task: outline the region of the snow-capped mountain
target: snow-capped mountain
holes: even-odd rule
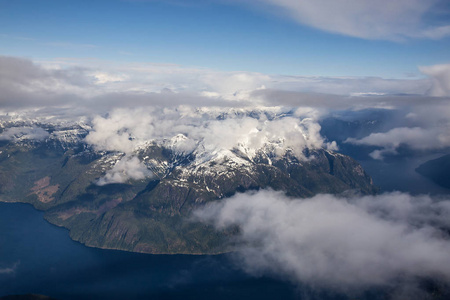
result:
[[[228,250],[230,245],[224,244],[225,237],[234,232],[218,232],[206,225],[190,221],[190,213],[196,208],[239,192],[269,188],[283,191],[292,196],[305,197],[320,193],[340,193],[351,190],[367,194],[377,191],[370,178],[355,160],[332,151],[332,146],[316,134],[318,129],[314,122],[289,115],[267,117],[267,112],[236,113],[230,118],[224,114],[212,117],[197,112],[187,120],[180,121],[178,111],[170,122],[160,119],[150,122],[143,116],[138,116],[126,124],[117,124],[114,114],[87,122],[69,124],[47,123],[40,121],[10,121],[1,123],[0,144],[0,196],[2,200],[28,202],[46,211],[46,218],[51,222],[69,229],[72,238],[91,246],[151,253],[216,253]]]

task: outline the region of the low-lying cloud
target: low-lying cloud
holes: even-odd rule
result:
[[[321,127],[310,110],[300,109],[292,111],[281,108],[237,109],[211,108],[213,107],[195,108],[182,106],[175,108],[163,108],[117,109],[104,116],[96,116],[92,121],[92,128],[84,140],[98,151],[108,151],[119,152],[127,154],[97,183],[101,185],[116,182],[125,182],[127,178],[140,179],[148,176],[144,170],[145,166],[135,157],[139,149],[144,149],[150,143],[155,143],[173,151],[177,155],[185,156],[194,153],[198,162],[207,161],[224,155],[233,156],[232,151],[239,150],[250,159],[254,158],[261,148],[275,156],[283,156],[288,150],[299,159],[306,159],[302,151],[307,148],[311,149],[324,148],[337,150],[336,144],[325,140],[320,134]]]
[[[322,194],[308,199],[291,199],[278,192],[264,190],[258,192],[239,194],[231,198],[210,204],[194,213],[196,219],[214,225],[218,230],[238,225],[240,229],[237,237],[239,265],[251,274],[277,274],[299,283],[321,288],[330,288],[341,292],[378,287],[390,287],[424,278],[435,278],[450,283],[450,266],[449,262],[450,244],[448,233],[442,230],[450,227],[450,201],[441,199],[436,200],[426,196],[412,196],[401,193],[389,193],[376,196],[360,196],[342,197]]]
[[[151,171],[136,157],[130,157],[126,156],[116,162],[112,169],[108,170],[105,175],[97,181],[97,185],[103,186],[103,185],[115,183],[124,183],[131,179],[132,180],[141,180],[146,178],[152,176]]]
[[[0,134],[0,140],[12,140],[16,141],[25,140],[43,140],[49,137],[50,135],[48,132],[43,129],[39,127],[10,127],[12,128],[7,128],[1,133]]]
[[[450,128],[446,125],[445,127],[429,129],[425,129],[418,127],[409,128],[407,127],[396,128],[384,133],[373,133],[361,139],[348,138],[345,142],[360,145],[365,145],[382,147],[382,150],[375,150],[369,154],[373,159],[383,159],[384,156],[388,154],[396,154],[399,147],[403,145],[407,146],[411,149],[424,151],[425,150],[429,150],[444,149],[450,147]]]

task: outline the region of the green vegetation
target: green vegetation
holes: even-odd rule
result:
[[[226,160],[219,163],[215,161],[195,168],[189,164],[189,158],[179,159],[170,152],[154,145],[138,154],[141,158],[145,156],[160,162],[162,166],[152,165],[155,176],[144,180],[99,186],[94,183],[112,166],[104,161],[108,153],[100,154],[75,144],[68,148],[46,142],[38,143],[18,143],[10,143],[0,146],[0,196],[3,201],[14,201],[27,202],[46,212],[45,217],[50,223],[68,228],[72,239],[93,247],[105,248],[148,253],[162,253],[211,254],[230,251],[233,246],[229,237],[236,233],[238,228],[220,232],[208,225],[193,221],[190,217],[193,210],[211,201],[219,201],[238,192],[268,188],[285,191],[289,196],[308,197],[318,193],[341,193],[351,188],[365,194],[377,192],[371,180],[358,163],[348,157],[323,150],[310,150],[308,161],[299,161],[288,154],[270,164],[266,158],[257,159],[242,168]]]

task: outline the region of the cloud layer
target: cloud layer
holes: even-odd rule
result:
[[[353,77],[317,77],[270,75],[250,72],[222,72],[209,69],[189,68],[176,65],[165,65],[145,63],[141,64],[120,64],[101,61],[88,61],[66,60],[41,62],[37,64],[25,59],[10,57],[0,57],[0,91],[1,89],[0,102],[3,109],[15,110],[27,108],[70,108],[73,114],[79,113],[81,115],[94,111],[106,112],[112,108],[136,106],[176,106],[180,105],[207,106],[249,106],[262,105],[251,95],[258,91],[271,90],[340,95],[395,94],[424,94],[432,88],[432,82],[439,82],[440,73],[423,68],[424,72],[437,79],[394,80],[374,77],[357,78]],[[446,81],[434,89],[441,97],[449,89]],[[271,99],[263,105],[277,105],[277,99]]]
[[[251,274],[277,274],[300,283],[322,288],[330,288],[341,291],[393,286],[401,282],[405,283],[415,279],[433,277],[450,283],[450,266],[449,262],[450,244],[447,234],[440,229],[449,228],[450,200],[435,201],[428,196],[412,196],[400,193],[393,193],[374,196],[344,198],[331,195],[318,195],[309,199],[289,199],[280,192],[268,191],[261,191],[254,193],[239,194],[231,198],[215,203],[195,212],[196,219],[212,224],[219,229],[237,225],[240,229],[237,242],[240,265]]]
[[[433,150],[449,148],[450,146],[450,127],[446,126],[442,128],[425,129],[418,127],[409,128],[405,127],[395,128],[384,133],[373,133],[361,139],[348,138],[345,142],[360,145],[366,145],[382,147],[382,150],[375,150],[369,155],[375,159],[383,159],[383,156],[387,154],[397,154],[397,149],[401,146],[407,146],[411,149],[418,150]]]
[[[130,178],[135,179],[143,179],[149,175],[144,166],[135,155],[139,149],[144,149],[150,144],[155,143],[173,151],[176,155],[185,156],[193,153],[198,163],[225,156],[234,157],[232,151],[238,150],[250,159],[254,158],[260,150],[267,152],[272,156],[283,156],[288,150],[299,159],[305,159],[303,152],[304,148],[314,149],[321,148],[336,149],[335,143],[325,141],[320,134],[320,126],[314,116],[310,116],[310,111],[302,109],[292,111],[280,108],[263,108],[255,109],[215,108],[211,107],[195,108],[184,106],[174,108],[163,108],[118,109],[111,111],[107,116],[96,116],[92,121],[92,128],[84,140],[98,151],[113,151],[127,154],[97,184],[103,184],[123,182]]]
[[[268,145],[276,151],[283,152],[288,148],[300,151],[307,147],[314,149],[328,146],[320,135],[320,127],[314,119],[304,115],[302,110],[296,111],[284,110],[280,108],[240,109],[204,108],[181,107],[171,109],[167,108],[163,109],[152,108],[142,109],[120,109],[114,110],[105,117],[97,116],[92,121],[93,126],[85,140],[98,150],[115,151],[131,154],[140,147],[144,147],[149,142],[159,142],[167,145],[179,152],[189,153],[199,146],[211,150],[231,150],[239,146],[244,151],[254,155],[254,151]]]
[[[360,138],[349,137],[348,143],[381,147],[371,155],[380,159],[389,154],[396,154],[399,147],[404,145],[414,150],[426,150],[445,149],[450,143],[448,133],[450,126],[450,106],[448,97],[450,92],[449,65],[424,66],[419,69],[429,78],[405,80],[375,78],[282,76],[247,72],[221,72],[209,69],[191,68],[167,64],[109,64],[103,61],[64,60],[35,63],[29,60],[10,57],[0,57],[0,79],[2,120],[18,120],[29,117],[42,122],[66,122],[82,120],[86,123],[93,121],[95,130],[87,139],[99,149],[121,151],[128,154],[141,140],[158,138],[169,139],[179,134],[188,136],[189,145],[185,145],[187,152],[203,136],[210,136],[204,140],[210,144],[225,143],[225,138],[214,142],[213,128],[223,126],[223,133],[236,132],[237,136],[229,137],[233,146],[241,142],[249,127],[258,127],[258,138],[275,139],[269,136],[277,131],[274,126],[279,125],[283,128],[299,126],[305,126],[287,118],[267,125],[248,125],[256,120],[239,119],[233,126],[230,121],[219,123],[202,120],[207,114],[199,115],[194,118],[180,115],[180,107],[188,108],[201,107],[206,109],[225,112],[231,109],[258,110],[300,111],[299,106],[312,120],[308,126],[310,142],[313,146],[319,145],[321,139],[312,130],[319,119],[333,114],[337,111],[354,111],[366,109],[398,110],[397,119],[387,120],[384,132],[371,132],[375,135]],[[305,142],[300,138],[294,143],[292,138],[285,138],[284,142],[300,149]],[[164,119],[149,116],[156,106],[154,113],[164,115]],[[117,113],[122,107],[131,108],[128,112]],[[279,132],[287,137],[290,133],[283,129]],[[102,132],[102,127],[109,126],[109,132]],[[203,134],[193,127],[203,127]],[[206,118],[218,117],[217,113]]]

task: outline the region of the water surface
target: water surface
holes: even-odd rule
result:
[[[252,278],[236,268],[229,255],[209,256],[169,255],[152,255],[90,248],[71,240],[67,230],[50,224],[43,219],[43,213],[36,210],[30,205],[18,203],[0,203],[0,296],[31,293],[42,294],[62,299],[237,299],[297,299],[295,287],[286,282],[270,278]]]

